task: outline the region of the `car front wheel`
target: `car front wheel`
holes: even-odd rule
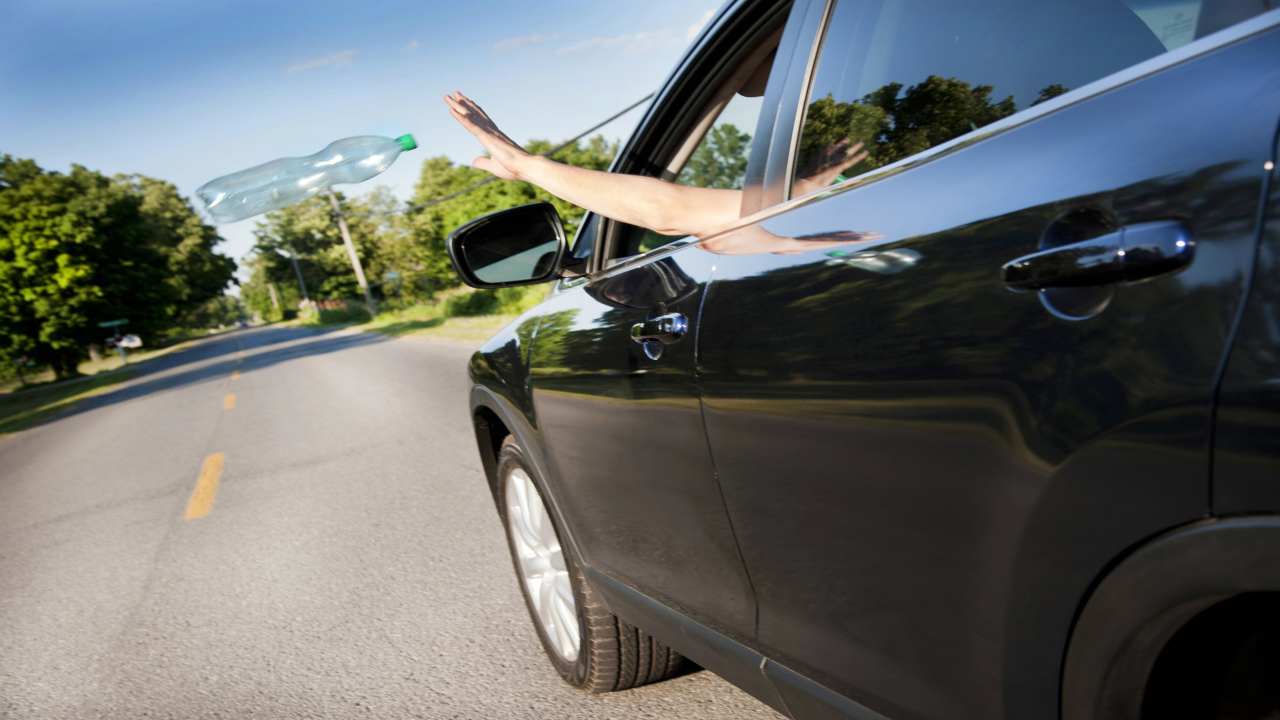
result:
[[[507,437],[498,455],[498,504],[523,597],[547,656],[564,680],[574,686],[595,693],[626,689],[672,677],[682,671],[685,661],[680,655],[651,636],[610,613],[582,574],[581,565],[569,546],[561,542],[560,519],[550,511],[541,482],[513,437]]]

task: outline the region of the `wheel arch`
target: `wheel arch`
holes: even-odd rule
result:
[[[473,407],[472,418],[473,428],[482,465],[491,494],[496,498],[497,486],[497,457],[505,438],[511,433],[505,422],[492,408],[484,405]]]
[[[563,504],[558,501],[559,487],[548,465],[539,433],[534,425],[517,406],[503,395],[484,385],[476,384],[472,389],[470,399],[472,422],[478,448],[491,496],[497,503],[497,456],[504,438],[509,434],[519,444],[532,468],[541,480],[546,502],[559,521],[562,541],[571,543],[580,558],[586,559],[574,536],[572,519],[566,515]]]
[[[1244,593],[1280,591],[1280,514],[1205,519],[1162,534],[1125,556],[1101,579],[1083,603],[1071,633],[1062,669],[1060,705],[1062,720],[1112,720],[1140,718],[1150,672],[1173,636],[1194,618],[1221,601]]]
[[[512,435],[535,465],[535,469],[544,480],[547,476],[545,462],[540,443],[536,442],[536,432],[532,424],[509,399],[485,385],[477,384],[472,387],[470,395],[471,419],[481,460],[491,492],[496,490],[496,472],[497,456],[504,438],[508,435]]]

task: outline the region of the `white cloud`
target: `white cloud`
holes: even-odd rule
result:
[[[640,49],[658,44],[667,43],[679,39],[679,33],[669,29],[629,33],[613,36],[596,36],[567,45],[557,49],[556,53],[562,55],[597,49],[616,49],[627,50]]]
[[[420,45],[418,39],[412,39],[407,43],[403,46],[403,50],[408,51],[412,51],[417,49]]]
[[[693,40],[703,28],[710,21],[714,14],[714,9],[708,9],[693,25],[689,26],[686,32],[686,40]]]
[[[355,50],[344,50],[330,55],[314,58],[290,65],[286,69],[286,73],[295,73],[330,66],[342,66],[349,65],[357,54]]]
[[[492,47],[496,50],[508,50],[520,47],[542,44],[551,40],[555,39],[556,35],[536,34],[506,38],[495,42]]]

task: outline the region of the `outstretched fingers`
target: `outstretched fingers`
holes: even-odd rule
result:
[[[453,97],[460,106],[486,120],[491,120],[482,108],[473,100],[459,91],[454,91]]]
[[[865,151],[859,151],[852,156],[847,162],[843,164],[842,171],[855,166],[860,163],[868,157],[869,153]]]
[[[504,133],[484,110],[473,100],[459,91],[455,91],[454,95],[463,109],[472,117],[476,118],[478,123],[483,126],[490,132],[515,147],[519,147],[517,143]]]
[[[475,102],[457,90],[443,97],[450,113],[459,124],[481,143],[488,154],[473,161],[473,166],[487,171],[503,179],[516,179],[512,164],[525,152],[518,145],[502,132],[481,108]]]
[[[518,145],[499,129],[489,116],[472,100],[456,91],[443,97],[453,117],[482,142],[497,140],[518,148]]]

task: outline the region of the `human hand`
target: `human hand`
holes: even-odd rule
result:
[[[486,171],[502,179],[511,180],[518,179],[520,175],[518,168],[521,160],[528,157],[528,153],[502,132],[480,106],[458,91],[443,97],[451,114],[460,125],[476,138],[488,153],[488,156],[479,156],[472,161],[472,166]]]
[[[853,167],[869,156],[862,142],[853,143],[849,138],[845,138],[825,149],[817,164],[817,170],[804,178],[795,178],[792,196],[797,197],[817,191],[829,186],[844,171]]]
[[[723,255],[745,255],[765,253],[780,255],[790,255],[845,246],[852,244],[872,242],[882,239],[881,234],[871,231],[836,230],[791,237],[780,236],[767,230],[759,224],[752,224],[723,234],[700,243],[698,247],[710,252]]]

